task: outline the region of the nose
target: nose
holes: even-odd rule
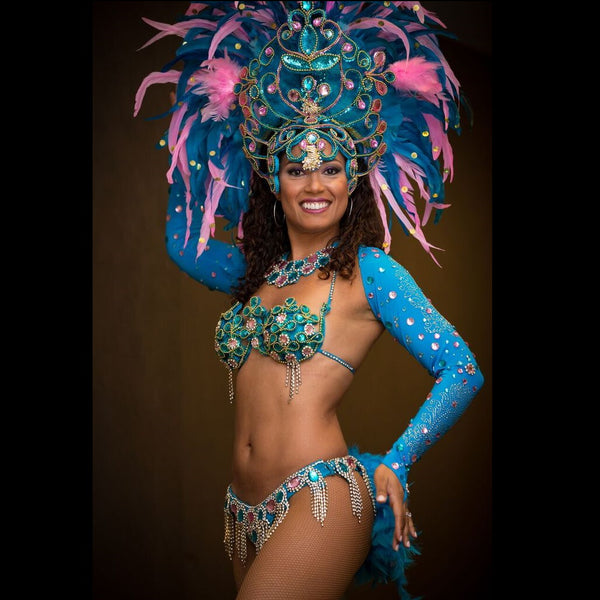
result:
[[[313,171],[309,171],[306,175],[305,182],[305,186],[306,190],[312,192],[323,189],[323,184],[321,178],[321,174],[318,169]]]

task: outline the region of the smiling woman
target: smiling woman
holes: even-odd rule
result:
[[[341,599],[353,582],[396,583],[398,594],[407,598],[405,568],[414,560],[417,532],[409,504],[408,475],[414,464],[455,424],[480,390],[484,377],[467,342],[428,299],[407,269],[390,256],[390,211],[435,261],[422,229],[432,213],[438,217],[444,209],[445,182],[453,170],[449,131],[460,129],[461,88],[438,46],[439,18],[417,3],[303,2],[193,3],[176,25],[152,23],[158,30],[184,38],[176,58],[184,64],[181,72],[169,68],[152,73],[141,83],[134,109],[138,113],[147,87],[154,83],[177,84],[170,126],[160,143],[170,151],[166,244],[169,257],[197,282],[230,295],[232,305],[220,315],[215,332],[214,350],[226,369],[234,420],[230,483],[224,493],[225,549],[231,559],[238,600],[306,597],[305,581],[317,581],[309,597],[326,600]],[[427,395],[409,424],[384,454],[370,454],[348,445],[337,413],[362,365],[382,333],[387,332],[431,379]],[[215,236],[215,219],[224,218],[235,231],[230,242]]]
[[[345,213],[351,206],[348,201],[348,182],[345,170],[346,159],[339,153],[331,159],[319,160],[315,168],[311,169],[309,161],[305,158],[300,165],[298,158],[301,154],[298,146],[296,152],[292,151],[295,161],[293,163],[285,155],[280,162],[280,192],[275,196],[280,203],[287,221],[288,232],[291,229],[297,230],[297,235],[308,234],[314,240],[308,243],[314,245],[316,235],[322,236],[322,248],[339,234],[340,222]],[[307,254],[302,248],[299,255],[291,258],[298,259]],[[323,146],[329,146],[329,153],[331,146],[327,143]]]

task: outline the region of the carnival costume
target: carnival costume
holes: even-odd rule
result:
[[[230,293],[245,275],[246,261],[234,238],[230,244],[215,238],[215,217],[223,217],[234,234],[243,239],[242,217],[249,207],[248,193],[251,175],[265,178],[274,194],[279,191],[279,160],[283,153],[309,171],[340,154],[344,155],[350,195],[360,177],[368,175],[385,229],[383,249],[361,246],[357,255],[365,296],[374,315],[400,344],[428,371],[436,381],[413,420],[385,456],[350,450],[350,456],[312,463],[291,475],[261,503],[250,507],[228,489],[225,503],[226,547],[231,557],[235,545],[243,559],[247,539],[259,550],[287,513],[289,497],[304,486],[310,486],[315,518],[322,520],[327,477],[337,473],[349,483],[353,514],[361,516],[360,493],[357,500],[355,473],[363,477],[371,495],[375,468],[382,463],[394,471],[406,492],[409,467],[455,423],[482,386],[483,379],[473,355],[453,326],[432,306],[407,270],[389,256],[391,216],[395,214],[404,229],[436,260],[422,230],[433,211],[438,219],[444,208],[444,183],[452,174],[452,154],[447,131],[460,131],[459,110],[462,99],[457,81],[440,50],[436,35],[445,34],[441,21],[417,2],[194,2],[173,26],[143,19],[160,31],[145,46],[169,34],[184,38],[173,60],[160,71],[147,76],[137,92],[134,115],[139,111],[147,86],[157,83],[177,83],[176,102],[170,110],[170,127],[158,145],[168,147],[170,158],[166,242],[169,255],[186,273],[210,289]],[[267,310],[256,295],[243,306],[239,302],[222,314],[216,329],[215,351],[230,372],[230,401],[234,401],[232,375],[254,350],[286,365],[286,383],[292,402],[301,382],[300,364],[320,352],[353,372],[353,366],[326,350],[325,323],[334,297],[335,271],[328,296],[317,316],[290,296],[284,304]],[[396,582],[400,595],[405,596],[405,567],[413,560],[414,546],[393,551],[394,514],[388,503],[377,505],[370,553],[356,576],[356,582]],[[288,261],[284,255],[266,276],[268,284],[283,286],[327,263],[330,247],[302,261]],[[420,216],[415,195],[425,202]],[[299,157],[291,154],[292,146],[303,150]],[[171,68],[180,61],[182,71]]]

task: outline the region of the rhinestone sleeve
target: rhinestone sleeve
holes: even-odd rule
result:
[[[408,271],[382,250],[376,248],[360,247],[359,252],[359,263],[366,297],[374,314],[391,334],[428,372],[434,379],[433,386],[414,417],[386,455],[383,462],[396,473],[402,484],[406,486],[406,476],[412,464],[419,460],[425,451],[446,433],[456,422],[480,390],[484,380],[472,352],[453,326],[434,308]]]
[[[166,220],[166,244],[168,255],[184,272],[210,289],[222,291],[229,294],[240,278],[245,273],[246,263],[241,251],[232,243],[228,243],[212,238],[203,253],[197,258],[197,248],[203,215],[202,207],[196,202],[187,215],[185,188],[182,182],[180,173],[175,169],[174,176],[174,183],[170,186],[169,199]],[[191,221],[189,237],[186,241],[186,226],[188,217]]]

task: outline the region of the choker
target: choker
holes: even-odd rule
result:
[[[270,285],[274,285],[279,288],[295,283],[302,276],[307,276],[313,273],[317,269],[327,264],[330,259],[330,253],[333,248],[329,246],[318,251],[302,259],[289,261],[287,259],[288,253],[283,254],[273,266],[269,269],[265,275],[266,282]]]

